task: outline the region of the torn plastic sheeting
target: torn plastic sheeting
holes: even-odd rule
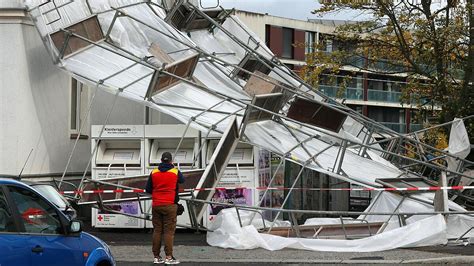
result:
[[[446,223],[442,215],[436,215],[418,221],[403,227],[384,232],[373,236],[360,239],[352,240],[315,239],[299,238],[286,238],[267,234],[259,233],[254,225],[240,227],[236,212],[233,208],[222,210],[211,223],[210,229],[214,231],[207,233],[207,241],[209,245],[225,248],[242,249],[251,249],[262,248],[273,251],[288,248],[316,251],[351,252],[369,252],[389,250],[399,248],[428,246],[444,244],[447,242],[446,233]],[[252,212],[239,211],[244,224],[252,216]]]
[[[265,58],[270,59],[272,58],[273,54],[264,48],[262,47],[266,47],[262,41],[256,36],[251,37],[259,43],[258,45],[256,42],[250,40],[250,35],[245,32],[241,27],[243,25],[240,21],[236,16],[233,15],[226,19],[222,26],[224,29],[231,33],[241,42],[248,45],[252,49],[257,52],[262,54]],[[236,41],[232,39],[221,30],[216,30],[216,33],[214,34],[214,38],[223,45],[228,46],[234,53],[235,51],[235,56],[241,60],[245,57],[247,51],[242,47]]]
[[[449,139],[448,152],[454,156],[464,159],[468,156],[471,150],[471,147],[468,134],[465,127],[463,120],[455,118],[451,126],[451,129]],[[457,171],[458,166],[459,168],[460,161],[456,159],[451,157],[446,158],[448,165],[448,170],[453,171]]]
[[[434,212],[434,208],[432,204],[425,203],[409,198],[405,198],[401,205],[399,206],[398,211],[396,209],[402,199],[402,196],[394,193],[386,192],[380,192],[381,194],[375,198],[365,212],[390,212],[408,212],[412,213],[423,212],[425,213]],[[447,230],[447,238],[457,238],[472,227],[474,227],[474,217],[466,215],[453,214],[455,215],[448,215]],[[362,215],[357,218],[366,220],[369,222],[384,222],[389,218],[385,216]],[[432,203],[434,198],[434,193],[431,192],[412,195],[412,197],[416,198]],[[388,230],[400,227],[398,216],[394,215],[390,220],[386,228]],[[428,215],[415,215],[405,219],[408,224],[416,222],[429,217]],[[449,200],[448,205],[451,210],[460,211],[467,211],[457,204]],[[470,232],[467,236],[474,236],[474,232]]]
[[[453,155],[464,159],[470,152],[470,143],[468,135],[463,120],[456,118],[452,124],[451,129],[449,140],[449,144],[448,149],[449,153]]]
[[[250,101],[250,98],[241,87],[232,80],[231,80],[217,68],[227,71],[222,66],[214,64],[210,62],[199,62],[194,73],[194,77],[195,77],[207,87],[211,90],[221,93],[223,92],[227,95],[237,99],[247,100]],[[221,86],[217,86],[214,84],[221,84]]]
[[[88,78],[97,82],[113,75],[101,87],[109,87],[108,91],[126,86],[137,81],[128,87],[120,95],[136,101],[141,101],[151,107],[168,114],[185,123],[203,111],[176,107],[168,107],[173,105],[196,108],[206,110],[221,100],[226,99],[225,103],[213,109],[229,113],[238,112],[243,114],[245,105],[225,98],[228,97],[239,97],[243,100],[250,99],[243,91],[238,92],[238,88],[230,77],[220,76],[214,79],[208,78],[221,71],[216,68],[210,71],[214,65],[210,63],[198,63],[196,78],[201,79],[212,90],[218,91],[223,97],[218,97],[205,90],[201,90],[189,84],[182,82],[163,92],[153,97],[156,105],[144,100],[149,83],[149,76],[139,81],[139,79],[155,70],[145,66],[136,66],[129,69],[123,70],[133,65],[133,61],[108,52],[98,47],[91,47],[62,61],[66,70]],[[124,27],[116,27],[117,31],[113,31],[112,38],[116,40],[128,40],[122,44],[124,49],[131,49],[140,53],[147,53],[150,43],[156,43],[167,52],[179,50],[183,45],[145,26],[141,27],[140,37],[136,39],[126,31],[138,26],[128,18],[122,18],[116,21]],[[374,182],[376,178],[385,178],[398,177],[401,171],[387,167],[380,163],[359,156],[348,149],[342,164],[342,170],[348,175],[348,179],[371,186],[379,186]],[[284,154],[298,143],[282,125],[273,122],[261,124],[257,127],[248,126],[245,133],[249,138],[250,142],[272,151]],[[140,4],[130,7],[121,8],[128,14],[135,16],[157,28],[172,35],[189,44],[194,45],[193,41],[164,22],[162,18],[153,14],[148,5]],[[191,123],[192,127],[202,130],[217,123],[217,129],[223,131],[227,123],[226,114],[206,112]],[[304,145],[311,152],[310,156],[300,146],[291,153],[301,164],[330,144],[319,140],[312,140]],[[321,162],[321,167],[314,164],[308,166],[314,169],[321,169],[327,172],[332,170],[338,147],[332,147],[318,156],[317,160]],[[241,23],[235,18],[226,20],[225,27],[236,34],[241,41],[248,40],[250,35],[241,29]],[[109,29],[111,19],[115,12],[111,11],[100,15],[109,19],[102,19],[102,29]],[[234,50],[237,43],[228,37],[224,38],[222,31],[217,31],[216,36],[221,36],[225,44],[232,43],[229,49]],[[109,1],[114,4],[122,4],[136,3],[136,1]],[[269,52],[262,42],[252,35],[262,45],[257,51]],[[306,139],[307,135],[294,131],[300,140]],[[290,76],[287,69],[277,70],[283,75]],[[73,15],[74,21],[82,19],[83,14]],[[218,38],[209,33],[209,40]],[[121,70],[125,71],[112,75]],[[268,54],[270,59],[273,54]]]
[[[54,8],[51,1],[50,3],[31,11],[32,15],[41,19],[36,24],[41,35],[45,36],[50,33],[54,32],[71,24],[87,17],[91,15],[89,10],[85,1],[56,0],[53,2],[58,6],[64,6],[61,8],[57,9],[57,11],[48,13],[44,16],[41,16],[41,13]],[[25,0],[25,4],[30,8],[34,8],[40,4],[44,3],[44,1],[36,0]],[[60,16],[61,19],[52,23],[50,23],[58,18]]]
[[[349,178],[355,181],[374,186],[381,186],[375,182],[375,179],[383,177],[386,178],[394,178],[399,177],[402,173],[400,170],[389,167],[376,161],[361,157],[354,153],[349,149],[347,149],[345,155],[342,168]],[[245,135],[254,143],[264,147],[271,147],[272,151],[277,151],[281,154],[285,154],[291,149],[295,147],[299,142],[289,134],[285,127],[272,121],[264,121],[251,124],[246,127]],[[309,164],[325,170],[332,171],[337,154],[340,146],[334,146],[326,150],[316,157],[316,161],[321,165],[317,166],[313,161]],[[304,144],[305,148],[313,155],[314,155],[331,145],[317,139],[312,139]],[[300,162],[306,162],[311,156],[300,146],[291,151],[291,155],[296,160]],[[301,142],[309,137],[295,131],[295,134]]]
[[[183,42],[191,46],[196,46],[188,37],[173,29],[174,28],[164,21],[164,11],[156,6],[152,6],[153,10],[144,2],[140,4],[119,9],[129,16],[118,17],[114,24],[111,33],[111,39],[123,48],[129,51],[140,51],[137,56],[143,56],[148,54],[148,49],[152,43],[158,44],[164,51],[168,52],[183,51],[169,55],[175,59],[184,57],[191,54],[187,46],[179,42]],[[108,29],[116,12],[106,12],[99,16],[103,29]],[[102,12],[111,9],[108,5],[101,6],[100,2],[92,1],[91,6],[94,12]],[[129,4],[137,3],[137,1],[110,1],[112,6],[117,7]],[[158,30],[172,36],[180,41],[165,36],[156,30]],[[145,24],[154,26],[152,28],[145,25]]]
[[[191,39],[199,46],[207,52],[211,54],[215,52],[216,56],[229,63],[232,64],[238,65],[242,58],[237,57],[234,51],[230,49],[226,46],[217,41],[213,35],[210,35],[208,30],[202,30],[200,31],[194,31],[190,33]]]

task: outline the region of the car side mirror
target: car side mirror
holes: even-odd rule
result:
[[[71,220],[69,224],[69,233],[74,234],[76,234],[82,232],[82,222],[78,220]]]

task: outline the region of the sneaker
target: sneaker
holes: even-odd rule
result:
[[[156,258],[155,257],[153,263],[156,264],[163,264],[165,261],[160,257]]]
[[[164,263],[169,265],[174,264],[179,264],[180,262],[178,260],[173,257],[171,258],[166,258],[164,261]]]

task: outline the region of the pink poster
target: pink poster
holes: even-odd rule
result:
[[[233,189],[217,190],[211,200],[211,201],[215,202],[232,204],[241,205],[245,205],[252,206],[252,192],[250,189],[239,188]],[[227,208],[226,206],[210,204],[210,215],[217,215],[222,209]]]

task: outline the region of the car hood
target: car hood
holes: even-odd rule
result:
[[[80,235],[82,242],[81,240],[82,248],[85,250],[92,251],[97,248],[104,248],[110,255],[110,250],[108,246],[105,242],[98,238],[86,232],[81,232],[81,235]]]

